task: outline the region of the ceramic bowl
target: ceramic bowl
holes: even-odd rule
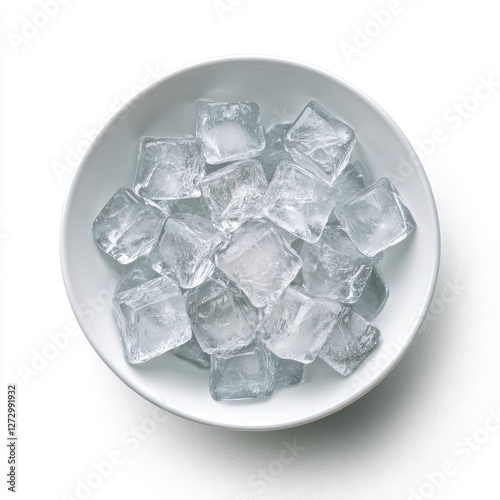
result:
[[[98,354],[120,379],[142,396],[163,409],[194,421],[232,429],[253,430],[279,429],[304,424],[338,411],[365,394],[383,380],[402,358],[415,336],[431,301],[437,278],[440,254],[439,222],[432,192],[425,173],[411,145],[398,127],[380,107],[360,91],[336,76],[306,64],[270,57],[227,57],[194,64],[171,73],[154,84],[136,101],[125,106],[113,116],[86,154],[74,175],[64,208],[61,235],[61,253],[63,277],[71,305],[84,333]],[[352,158],[363,160],[376,179],[387,175],[393,180],[417,222],[417,230],[403,242],[385,252],[379,271],[390,290],[389,300],[374,323],[382,332],[382,343],[353,375],[343,378],[320,360],[308,367],[308,377],[305,383],[279,390],[267,399],[217,403],[211,398],[208,388],[208,373],[169,353],[141,365],[129,365],[123,356],[110,300],[114,284],[120,273],[120,266],[98,249],[92,238],[91,227],[95,216],[120,186],[133,186],[139,138],[143,136],[168,136],[194,133],[194,102],[201,98],[224,101],[250,100],[259,103],[265,127],[280,121],[293,121],[309,100],[314,99],[350,125],[356,132],[358,141]]]

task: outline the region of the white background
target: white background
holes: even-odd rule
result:
[[[4,7],[2,41],[2,162],[0,234],[4,389],[1,398],[5,416],[6,383],[18,384],[18,499],[72,499],[76,498],[362,500],[499,498],[500,422],[494,425],[490,413],[500,414],[500,340],[498,324],[498,155],[500,100],[500,79],[498,15],[491,0],[433,2],[429,0],[364,0],[360,1],[220,0],[217,10],[212,0],[137,1],[51,0],[52,18],[42,14],[41,1],[19,0]],[[432,309],[409,353],[384,382],[359,401],[339,413],[301,428],[269,433],[240,433],[205,427],[159,411],[120,382],[98,357],[77,327],[61,280],[58,249],[60,215],[74,162],[85,147],[88,136],[117,108],[157,77],[177,67],[203,58],[237,53],[285,56],[318,65],[343,77],[368,94],[393,117],[420,152],[440,211],[443,243],[442,268]],[[284,442],[294,445],[300,450],[284,465]],[[3,478],[0,488],[8,499],[11,495]],[[393,14],[377,17],[377,12],[391,8]],[[489,92],[480,83],[486,79],[493,83]],[[112,458],[114,466],[101,465]]]

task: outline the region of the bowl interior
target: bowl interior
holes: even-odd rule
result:
[[[61,245],[63,275],[70,301],[83,331],[99,355],[120,378],[137,392],[158,406],[177,414],[200,422],[237,429],[274,429],[297,425],[325,416],[347,405],[365,393],[382,380],[401,358],[412,339],[428,307],[435,285],[439,262],[439,232],[436,208],[426,176],[409,143],[391,119],[373,102],[351,86],[329,74],[302,64],[269,58],[242,57],[222,59],[194,65],[172,74],[150,88],[140,99],[126,107],[113,117],[101,137],[87,154],[76,172],[67,198],[62,222]],[[417,222],[417,231],[401,244],[385,252],[380,272],[390,289],[390,295],[384,309],[374,322],[382,332],[382,343],[352,377],[343,378],[319,360],[308,368],[308,379],[304,384],[279,390],[268,399],[234,402],[214,402],[208,393],[208,373],[169,353],[142,365],[130,366],[123,357],[111,305],[111,293],[121,267],[98,249],[92,240],[91,227],[94,218],[113,193],[121,186],[132,186],[135,173],[138,143],[140,136],[168,136],[194,133],[194,102],[201,98],[219,100],[254,100],[260,105],[264,125],[293,120],[309,100],[314,99],[354,128],[358,139],[353,158],[362,159],[376,178],[389,175],[394,181]]]

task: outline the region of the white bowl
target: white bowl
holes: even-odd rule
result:
[[[228,57],[195,64],[175,71],[150,87],[141,100],[120,110],[108,123],[101,138],[86,154],[74,176],[64,208],[61,233],[61,256],[64,281],[71,304],[84,333],[102,359],[132,389],[159,407],[194,421],[233,429],[260,430],[280,429],[313,421],[337,411],[353,402],[377,385],[398,363],[412,341],[431,301],[438,273],[440,250],[439,223],[432,192],[423,169],[411,145],[397,126],[373,101],[352,86],[331,74],[305,64],[269,57]],[[351,377],[343,378],[319,360],[308,368],[308,379],[304,384],[279,390],[270,398],[235,402],[215,402],[210,396],[208,389],[208,373],[169,353],[141,365],[130,365],[124,359],[110,301],[113,280],[119,276],[119,266],[98,249],[92,238],[91,227],[94,218],[115,191],[122,186],[133,186],[138,144],[140,136],[164,136],[194,133],[194,102],[201,98],[226,101],[251,99],[260,105],[264,126],[284,119],[293,120],[309,100],[314,99],[354,128],[358,140],[354,156],[364,161],[376,178],[390,175],[417,221],[417,231],[402,243],[386,251],[380,270],[391,292],[384,309],[374,322],[382,332],[382,344]]]

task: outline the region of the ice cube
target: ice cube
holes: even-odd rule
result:
[[[294,285],[298,287],[304,288],[304,282],[302,274],[302,270],[300,270],[294,279],[291,283],[291,285]]]
[[[344,203],[351,198],[358,195],[366,186],[372,182],[371,176],[365,166],[360,161],[356,161],[347,165],[345,169],[341,172],[332,184],[334,200],[336,206]]]
[[[199,183],[204,175],[205,160],[203,144],[201,140],[193,137],[177,138],[163,138],[143,137],[140,142],[137,176],[135,183],[135,191],[143,197],[155,200],[190,198],[200,196]]]
[[[342,375],[347,376],[354,372],[369,355],[370,355],[380,342],[380,331],[351,309],[349,308],[344,308],[320,353],[319,357],[326,362],[336,371]]]
[[[280,123],[275,125],[265,133],[265,149],[261,152],[257,158],[262,164],[266,177],[269,182],[271,181],[278,165],[283,161],[293,161],[293,157],[285,148],[285,136],[293,123]]]
[[[261,307],[275,300],[295,277],[301,266],[301,259],[283,238],[277,232],[270,223],[263,219],[251,219],[238,228],[233,234],[230,243],[215,256],[216,265],[247,295],[254,306]]]
[[[208,162],[205,166],[205,176],[209,175],[216,172],[221,169],[226,167],[235,162],[233,161],[227,161],[229,162],[225,162],[218,164],[208,164]],[[237,160],[240,161],[242,160]]]
[[[412,215],[404,203],[401,197],[389,179],[383,178],[372,185],[363,190],[356,198],[349,200],[344,204],[334,209],[342,226],[361,252],[369,256],[373,256],[391,246],[403,240],[415,229],[416,225]]]
[[[152,206],[157,209],[164,213],[166,217],[167,216],[170,215],[170,211],[169,200],[154,200],[146,199],[145,197],[144,201],[149,205]]]
[[[302,274],[306,290],[312,294],[338,300],[343,303],[352,303],[358,300],[370,275],[374,262],[380,260],[381,256],[374,259],[366,256],[359,251],[347,235],[340,227],[332,226],[327,226],[318,242],[314,244],[304,243],[300,254],[303,261]]]
[[[148,260],[151,267],[160,274],[170,277],[182,288],[192,288],[202,283],[210,274],[214,268],[211,258],[223,240],[223,236],[215,229],[209,221],[197,215],[191,214],[177,214],[167,219],[158,239],[151,250]]]
[[[303,241],[295,235],[289,232],[283,228],[271,222],[272,227],[276,230],[275,231],[298,253],[299,253],[296,249],[295,247],[297,246],[297,242],[302,241]]]
[[[152,200],[166,215],[184,214],[183,213],[195,214],[208,219],[206,208],[202,201],[202,197],[198,198],[190,198],[175,200]]]
[[[274,371],[270,357],[264,346],[256,342],[240,350],[230,352],[222,351],[217,351],[212,354],[210,374],[210,392],[214,400],[234,400],[270,396],[274,390]]]
[[[290,245],[292,248],[294,250],[300,255],[301,250],[304,243],[304,240],[303,240],[299,238],[294,238],[290,243]]]
[[[132,364],[145,362],[174,348],[188,341],[192,336],[191,328],[180,289],[168,278],[160,277],[148,281],[138,286],[119,293],[113,299],[115,316],[120,330],[123,349],[127,361]]]
[[[296,162],[284,161],[279,165],[271,182],[264,198],[264,215],[278,225],[300,238],[313,243],[318,240],[334,207],[333,189],[329,184],[301,168]]]
[[[316,358],[342,309],[341,305],[336,301],[314,297],[301,288],[294,286],[289,286],[281,296],[271,305],[261,326],[261,339],[268,349],[281,358],[293,360],[307,364],[311,363]]]
[[[264,132],[260,119],[260,110],[256,103],[247,101],[233,102],[214,102],[202,100],[196,102],[196,136],[202,140],[205,145],[207,163],[216,164],[255,157],[265,146]]]
[[[214,275],[197,287],[188,291],[184,297],[189,318],[196,337],[203,351],[210,354],[217,350],[233,350],[246,346],[255,338],[256,326],[258,318],[256,309],[245,295],[229,280],[218,273]]]
[[[204,178],[200,185],[203,197],[209,212],[210,217],[214,225],[220,230],[234,230],[251,217],[258,215],[261,211],[261,204],[262,198],[267,188],[267,181],[261,165],[258,160],[243,160],[231,164]]]
[[[327,222],[327,225],[332,226],[339,226],[340,224],[340,223],[335,213],[335,210],[331,210],[333,211],[331,212]]]
[[[134,261],[133,268],[127,271],[117,285],[114,293],[118,294],[136,287],[146,282],[155,278],[160,277],[160,275],[153,270],[149,265],[147,261],[147,257],[142,257]]]
[[[292,385],[304,383],[306,374],[305,368],[305,364],[292,360],[280,358],[270,351],[269,350],[274,369],[275,389]]]
[[[161,211],[149,205],[128,188],[120,188],[112,197],[94,220],[92,229],[96,244],[106,253],[122,264],[129,264],[142,255],[148,252],[156,239],[166,216]]]
[[[172,352],[178,356],[185,359],[202,368],[206,368],[210,367],[210,355],[204,352],[201,348],[194,334],[188,342],[187,342],[173,349]]]
[[[375,268],[374,267],[360,297],[356,303],[352,304],[352,309],[363,317],[368,321],[370,321],[378,315],[384,306],[388,298],[389,290],[382,280]]]
[[[335,117],[314,101],[310,101],[290,129],[286,135],[286,144],[292,155],[308,160],[304,163],[317,175],[331,182],[340,174],[347,164],[355,142],[355,135],[353,130],[345,123]]]

